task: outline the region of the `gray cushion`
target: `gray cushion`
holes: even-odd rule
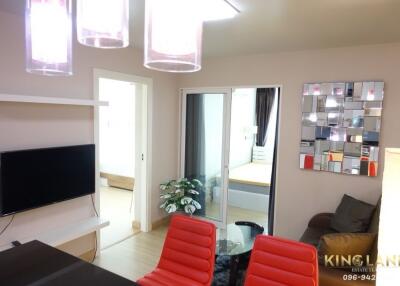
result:
[[[339,232],[346,233],[352,233],[365,232],[368,228],[370,223],[371,217],[375,209],[375,206],[359,200],[347,195],[344,195],[341,202],[336,211],[331,221],[331,228],[332,228]]]

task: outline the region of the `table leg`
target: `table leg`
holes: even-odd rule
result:
[[[228,286],[236,286],[236,283],[238,275],[237,276],[239,261],[239,256],[232,256],[231,258],[230,265],[229,282]]]

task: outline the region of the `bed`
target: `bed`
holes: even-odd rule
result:
[[[271,182],[272,164],[251,162],[234,168],[230,168],[229,175],[228,202],[229,205],[252,210],[265,211],[268,206],[270,186]],[[213,189],[213,200],[219,203],[220,197],[220,187],[216,185]],[[220,176],[218,176],[216,181],[220,181]]]
[[[260,189],[269,189],[271,181],[272,164],[262,163],[252,163],[245,164],[235,168],[231,168],[229,172],[229,185],[233,184],[237,184],[246,186],[247,185],[251,186],[260,187]]]

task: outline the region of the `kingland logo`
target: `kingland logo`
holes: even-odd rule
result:
[[[378,256],[376,261],[372,261],[370,255],[324,255],[324,262],[326,267],[337,268],[361,268],[361,267],[374,269],[379,266],[380,267],[400,267],[400,255],[384,256]]]

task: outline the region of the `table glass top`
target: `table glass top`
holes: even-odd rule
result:
[[[262,233],[258,229],[250,226],[244,225],[229,224],[226,229],[219,229],[217,232],[217,236],[216,255],[240,255],[248,252],[252,250],[254,243],[255,237]]]

